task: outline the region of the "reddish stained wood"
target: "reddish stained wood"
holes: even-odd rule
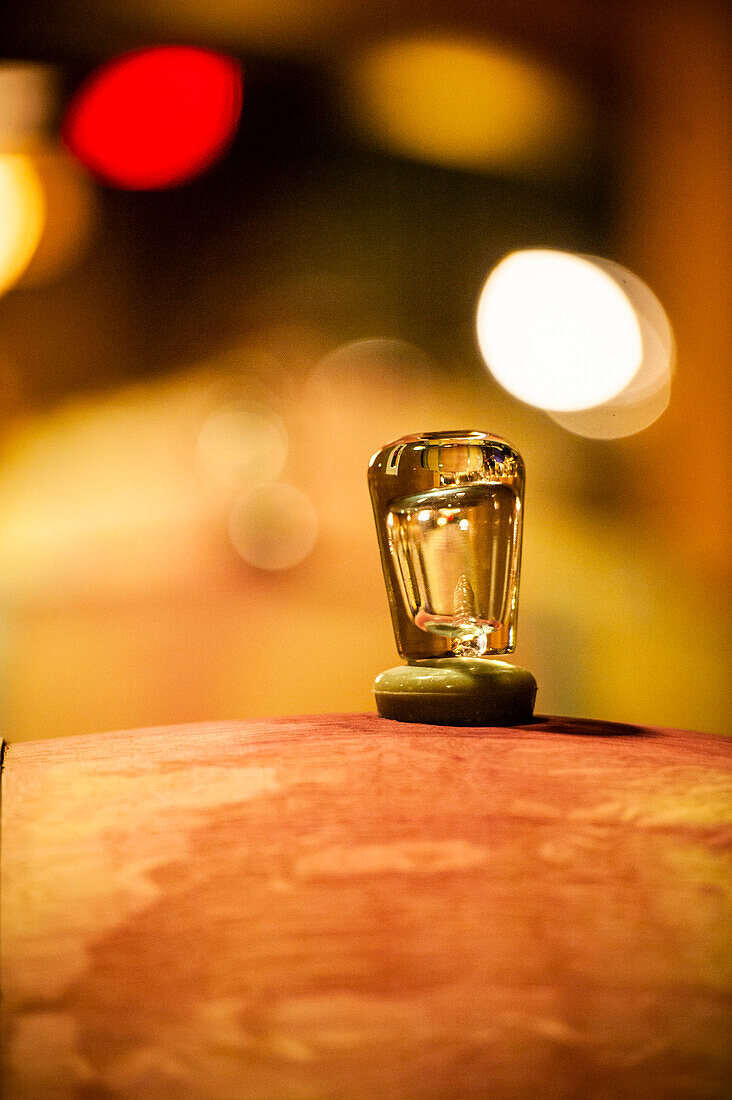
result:
[[[58,1098],[336,1098],[721,1097],[728,1069],[730,745],[712,736],[562,719],[547,720],[518,729],[459,730],[391,723],[366,714],[192,726],[10,745],[3,780],[3,929],[7,1100]]]

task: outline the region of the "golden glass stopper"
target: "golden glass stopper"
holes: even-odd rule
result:
[[[399,651],[409,662],[446,656],[485,657],[512,652],[515,644],[522,531],[524,464],[519,454],[505,440],[480,431],[453,431],[409,436],[383,447],[370,461],[368,479],[395,636]]]

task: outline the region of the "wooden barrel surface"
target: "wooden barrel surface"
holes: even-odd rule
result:
[[[3,779],[2,843],[5,1094],[8,1100],[144,1098],[186,1100],[421,1098],[623,1098],[724,1096],[730,1068],[730,743],[712,736],[567,719],[547,719],[516,729],[450,729],[394,723],[366,714],[173,727],[8,746]]]

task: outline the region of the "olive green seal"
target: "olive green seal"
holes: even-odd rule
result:
[[[375,678],[374,689],[378,713],[381,717],[407,722],[459,726],[506,726],[522,724],[532,719],[537,687],[536,680],[528,670],[499,661],[480,658],[448,657],[416,661],[384,671]]]

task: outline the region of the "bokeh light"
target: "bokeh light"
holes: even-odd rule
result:
[[[438,373],[435,365],[423,351],[406,341],[380,338],[358,340],[345,344],[330,352],[314,367],[309,379],[309,386],[320,405],[331,408],[337,417],[348,417],[353,411],[361,422],[369,405],[369,395],[380,394],[391,403],[397,402],[396,415],[402,418],[405,411],[403,397],[411,391],[413,408],[421,389]],[[386,410],[374,404],[370,410],[380,422]]]
[[[0,471],[0,601],[40,598],[47,602],[77,597],[84,590],[118,595],[150,590],[150,586],[188,585],[209,537],[202,534],[209,524],[220,523],[221,510],[193,475],[190,453],[206,396],[205,390],[169,382],[152,387],[129,387],[100,397],[67,403],[41,414],[27,414],[6,427]]]
[[[401,155],[420,160],[475,170],[519,172],[549,168],[564,171],[582,155],[590,140],[592,113],[585,95],[565,77],[530,58],[488,42],[467,37],[425,35],[384,41],[370,47],[354,64],[345,76],[345,101],[355,126],[373,141]]]
[[[45,220],[45,200],[40,178],[30,159],[22,155],[6,154],[0,156],[0,293],[4,292],[18,280],[27,267],[40,240]]]
[[[641,367],[628,385],[619,394],[603,404],[594,408],[572,412],[553,412],[549,414],[554,421],[569,431],[588,438],[605,439],[620,438],[634,434],[650,426],[665,410],[669,403],[676,350],[673,330],[666,312],[656,296],[640,278],[617,263],[598,257],[586,257],[601,268],[620,285],[635,309],[641,332],[643,351]]]
[[[18,281],[19,287],[28,288],[48,283],[59,277],[80,258],[91,238],[96,223],[97,201],[93,184],[80,166],[65,150],[47,149],[33,153],[32,162],[42,185],[45,203],[45,219],[40,239],[27,267]]]
[[[232,509],[229,522],[230,537],[235,549],[247,563],[259,569],[271,571],[285,570],[301,562],[313,550],[318,534],[319,526],[317,513],[309,498],[300,490],[290,484],[275,483],[259,485],[236,502]]]
[[[121,56],[95,72],[79,90],[66,111],[62,133],[68,148],[85,166],[108,183],[127,189],[158,189],[178,184],[200,173],[216,159],[232,139],[241,111],[242,77],[240,64],[233,58],[204,49],[179,46],[160,46]]]
[[[287,456],[288,436],[283,422],[274,412],[262,405],[237,400],[223,406],[210,415],[204,424],[199,435],[197,449],[201,465],[213,482],[226,489],[239,491],[253,484],[276,479],[280,475]]]
[[[512,396],[541,409],[562,412],[587,409],[602,404],[622,392],[638,372],[643,358],[642,334],[636,312],[621,285],[590,259],[569,253],[547,250],[528,250],[509,254],[491,273],[480,296],[477,314],[477,333],[480,350],[492,375]]]
[[[24,152],[33,149],[37,141],[49,129],[56,99],[56,74],[51,66],[21,61],[2,61],[0,65],[0,152]]]

